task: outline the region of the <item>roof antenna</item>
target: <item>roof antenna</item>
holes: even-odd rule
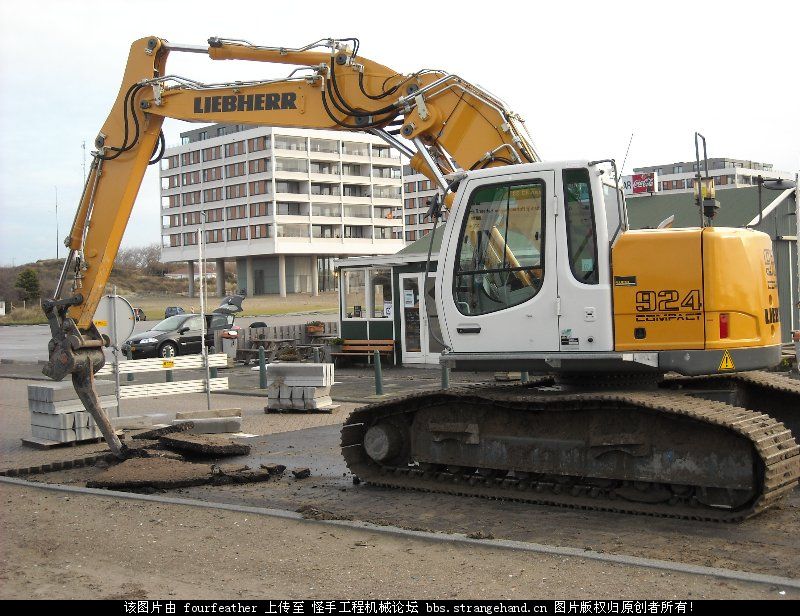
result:
[[[634,137],[634,131],[632,131],[629,140],[622,166],[621,165],[620,174],[621,176],[624,172],[625,165],[627,160],[631,145],[633,137]]]

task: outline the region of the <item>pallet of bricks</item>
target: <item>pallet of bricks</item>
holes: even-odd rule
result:
[[[32,438],[22,439],[25,444],[41,447],[47,447],[67,443],[74,443],[102,438],[102,433],[92,417],[85,409],[74,388],[72,382],[67,381],[33,385],[28,385],[28,402],[31,420],[31,428]],[[110,417],[116,415],[117,403],[115,392],[115,383],[108,381],[96,380],[95,387],[100,404]]]
[[[268,402],[264,412],[287,411],[300,411],[330,413],[337,409],[339,405],[334,405],[330,393],[334,380],[334,366],[330,363],[310,363],[277,362],[267,365],[267,390]]]

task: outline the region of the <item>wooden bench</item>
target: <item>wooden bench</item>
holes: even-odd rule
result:
[[[342,348],[341,352],[335,352],[330,354],[335,364],[336,357],[367,357],[369,364],[369,359],[373,356],[375,351],[379,352],[381,356],[386,356],[394,359],[394,341],[390,339],[374,340],[353,340],[345,339],[342,344]]]

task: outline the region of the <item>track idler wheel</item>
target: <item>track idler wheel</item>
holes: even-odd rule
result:
[[[370,427],[366,432],[364,439],[364,448],[368,456],[378,463],[381,464],[389,463],[400,455],[403,451],[407,443],[406,437],[402,429],[391,423],[387,422],[383,422]]]

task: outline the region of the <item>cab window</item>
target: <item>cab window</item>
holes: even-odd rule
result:
[[[580,282],[586,284],[599,284],[598,267],[596,232],[594,220],[594,211],[590,186],[588,169],[569,169],[563,171],[563,178],[569,263],[573,276]]]
[[[540,180],[529,180],[524,182],[495,184],[477,188],[470,196],[461,236],[458,256],[455,264],[454,295],[459,312],[466,315],[479,315],[499,311],[522,303],[534,297],[541,289],[544,273],[544,224],[545,183]]]

